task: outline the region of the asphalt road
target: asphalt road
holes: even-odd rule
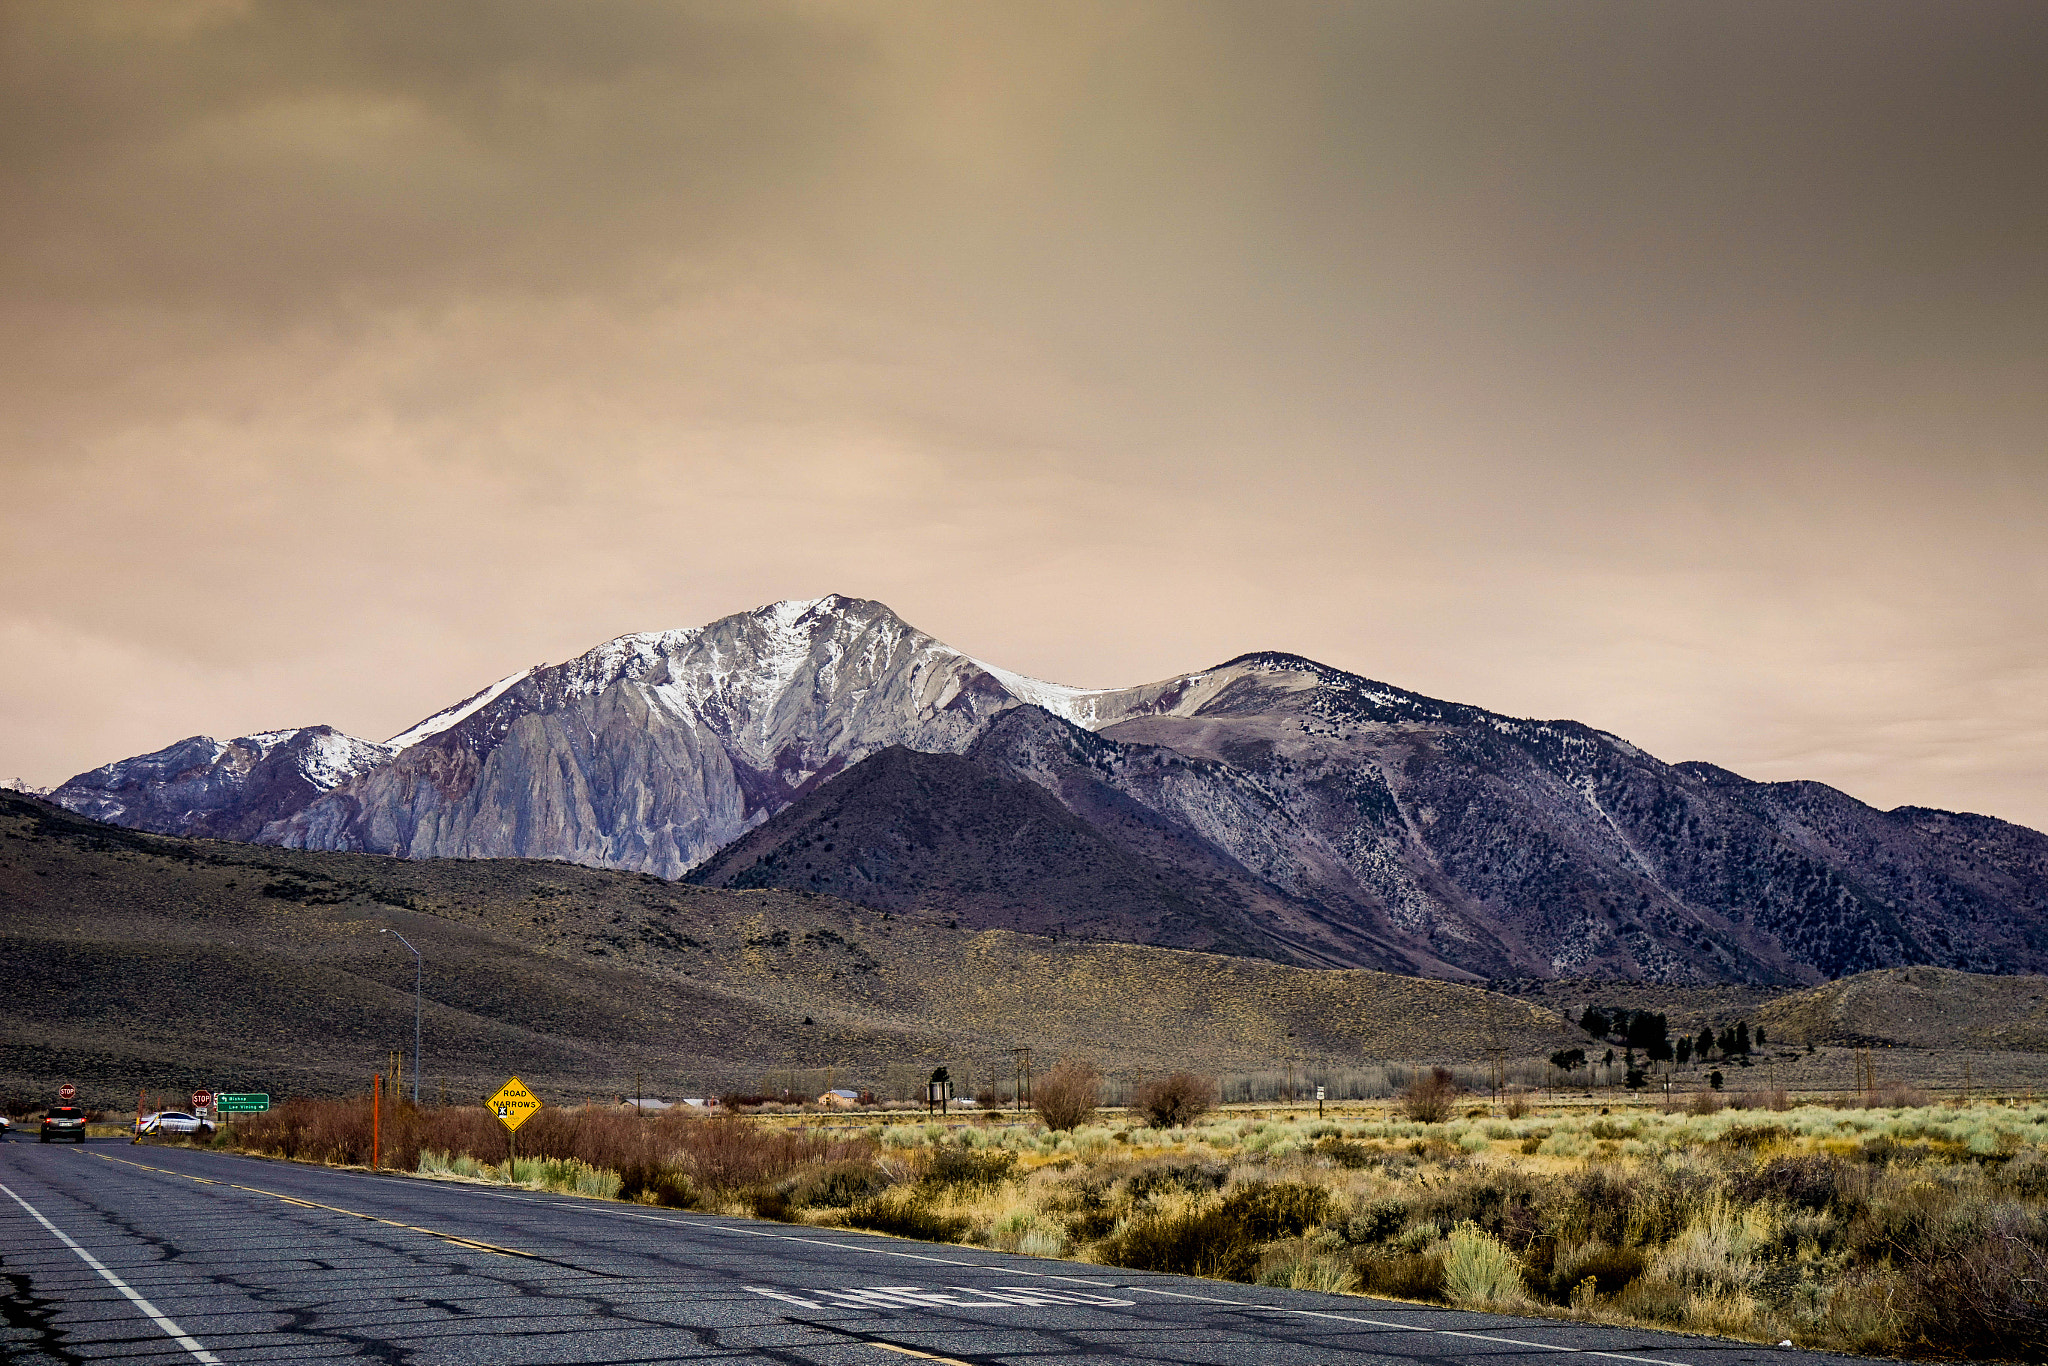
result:
[[[1186,1363],[1458,1362],[1505,1366],[1562,1360],[1705,1366],[1845,1360],[1708,1339],[1433,1309],[1373,1300],[1146,1274],[969,1249],[475,1186],[345,1172],[114,1140],[47,1147],[17,1138],[0,1149],[0,1262],[6,1323],[0,1355],[7,1362],[233,1362],[353,1358],[403,1363],[656,1362],[729,1358],[834,1366],[883,1366],[908,1359],[1041,1365],[1110,1359]]]

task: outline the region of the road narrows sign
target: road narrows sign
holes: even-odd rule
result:
[[[500,1122],[510,1131],[514,1131],[541,1107],[542,1102],[530,1091],[520,1079],[514,1075],[487,1102]]]

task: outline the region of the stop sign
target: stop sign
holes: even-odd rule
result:
[[[191,1098],[194,1109],[203,1109],[210,1105],[213,1099],[211,1091],[203,1088],[194,1091]]]
[[[64,1101],[73,1101],[76,1097],[76,1089],[73,1084],[65,1083],[60,1086],[59,1098]]]

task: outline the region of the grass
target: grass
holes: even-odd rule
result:
[[[1326,1121],[1217,1114],[1178,1130],[1095,1123],[1064,1132],[990,1119],[964,1129],[912,1123],[830,1133],[732,1118],[636,1118],[610,1110],[544,1111],[520,1131],[522,1158],[507,1162],[503,1134],[481,1110],[397,1110],[382,1141],[388,1164],[431,1174],[870,1231],[1130,1267],[1615,1324],[1670,1328],[1869,1355],[2039,1360],[2048,1338],[2048,1106],[1787,1107],[1776,1111],[1532,1109],[1518,1118],[1481,1111],[1432,1125],[1389,1111]],[[227,1130],[217,1144],[322,1161],[366,1160],[368,1108],[359,1102],[293,1102]]]

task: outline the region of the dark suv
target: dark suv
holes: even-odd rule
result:
[[[68,1139],[82,1143],[86,1137],[86,1111],[74,1106],[59,1106],[49,1109],[41,1123],[39,1141],[47,1143],[57,1139]]]

